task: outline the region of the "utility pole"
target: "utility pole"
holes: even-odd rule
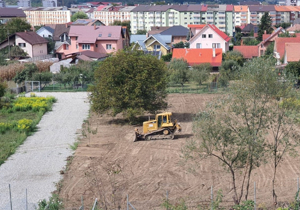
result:
[[[8,29],[7,29],[8,43],[8,48],[9,54],[8,52],[8,57],[10,60],[10,38]]]

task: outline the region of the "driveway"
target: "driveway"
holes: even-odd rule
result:
[[[29,136],[23,144],[18,149],[5,163],[0,166],[0,210],[10,210],[9,187],[9,183],[11,186],[12,205],[14,210],[25,210],[25,193],[27,188],[28,210],[35,209],[39,200],[50,198],[52,192],[56,189],[55,183],[58,183],[62,178],[59,172],[65,168],[67,157],[71,155],[73,151],[69,148],[76,140],[76,131],[82,127],[83,120],[87,118],[90,105],[88,101],[86,92],[78,92],[74,93],[37,93],[36,96],[54,96],[58,100],[53,106],[52,111],[46,113],[42,118],[38,126],[38,131],[31,136]]]

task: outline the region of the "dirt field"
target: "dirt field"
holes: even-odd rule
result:
[[[189,138],[192,138],[192,118],[195,113],[204,108],[206,103],[218,95],[200,94],[171,94],[168,98],[169,108],[165,111],[173,111],[173,119],[178,119],[183,129],[181,133],[176,136],[174,140],[161,140],[133,142],[133,136],[134,126],[124,125],[110,117],[91,116],[92,129],[98,127],[98,133],[83,141],[77,149],[69,169],[65,174],[60,193],[60,197],[64,199],[65,209],[78,208],[81,204],[81,196],[83,196],[85,209],[90,209],[95,198],[99,200],[102,207],[106,205],[107,209],[126,209],[127,193],[131,203],[137,210],[146,209],[162,209],[161,205],[166,196],[166,190],[170,200],[174,203],[183,198],[191,209],[199,205],[209,204],[210,196],[210,188],[213,184],[215,196],[218,190],[222,189],[224,199],[223,206],[231,206],[233,193],[229,173],[225,172],[216,159],[208,159],[200,163],[198,168],[191,172],[180,164],[181,148]],[[277,184],[278,201],[290,202],[294,199],[297,188],[297,178],[300,172],[300,158],[286,158],[278,169]],[[252,182],[256,182],[256,199],[259,207],[269,206],[272,201],[271,184],[272,166],[268,164],[254,171]],[[251,185],[249,198],[253,199],[253,185]]]

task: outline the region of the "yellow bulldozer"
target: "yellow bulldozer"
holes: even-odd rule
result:
[[[154,120],[147,121],[143,122],[143,133],[140,133],[136,127],[135,132],[135,137],[134,141],[143,140],[148,140],[167,139],[174,139],[174,134],[176,130],[181,131],[181,127],[179,123],[178,124],[176,119],[173,123],[171,120],[172,113],[170,112],[164,112],[166,113],[161,113],[156,115]]]

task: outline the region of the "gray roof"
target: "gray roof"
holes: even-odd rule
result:
[[[143,41],[147,38],[146,35],[131,35],[130,38],[130,43],[132,43],[138,41]]]
[[[248,6],[250,12],[265,12],[276,11],[274,5],[250,5],[252,6]]]
[[[131,12],[148,12],[146,11],[153,12],[164,12],[170,9],[173,9],[179,11],[188,11],[186,12],[193,11],[199,11],[199,13],[201,9],[201,5],[199,4],[191,4],[189,5],[140,5],[133,9]]]
[[[159,34],[163,35],[179,36],[187,36],[189,32],[189,29],[185,27],[181,26],[174,26],[170,28],[165,30]]]
[[[166,35],[154,34],[156,35],[152,35],[147,38],[144,42],[145,44],[146,40],[147,40],[151,38],[152,37],[162,45],[168,50],[172,49],[170,48],[171,47],[167,45],[167,43],[171,43],[172,37],[171,35]]]
[[[54,33],[54,29],[48,26],[44,26],[44,28],[53,34]]]
[[[22,17],[26,18],[26,15],[23,10],[15,8],[0,8],[0,17]]]

